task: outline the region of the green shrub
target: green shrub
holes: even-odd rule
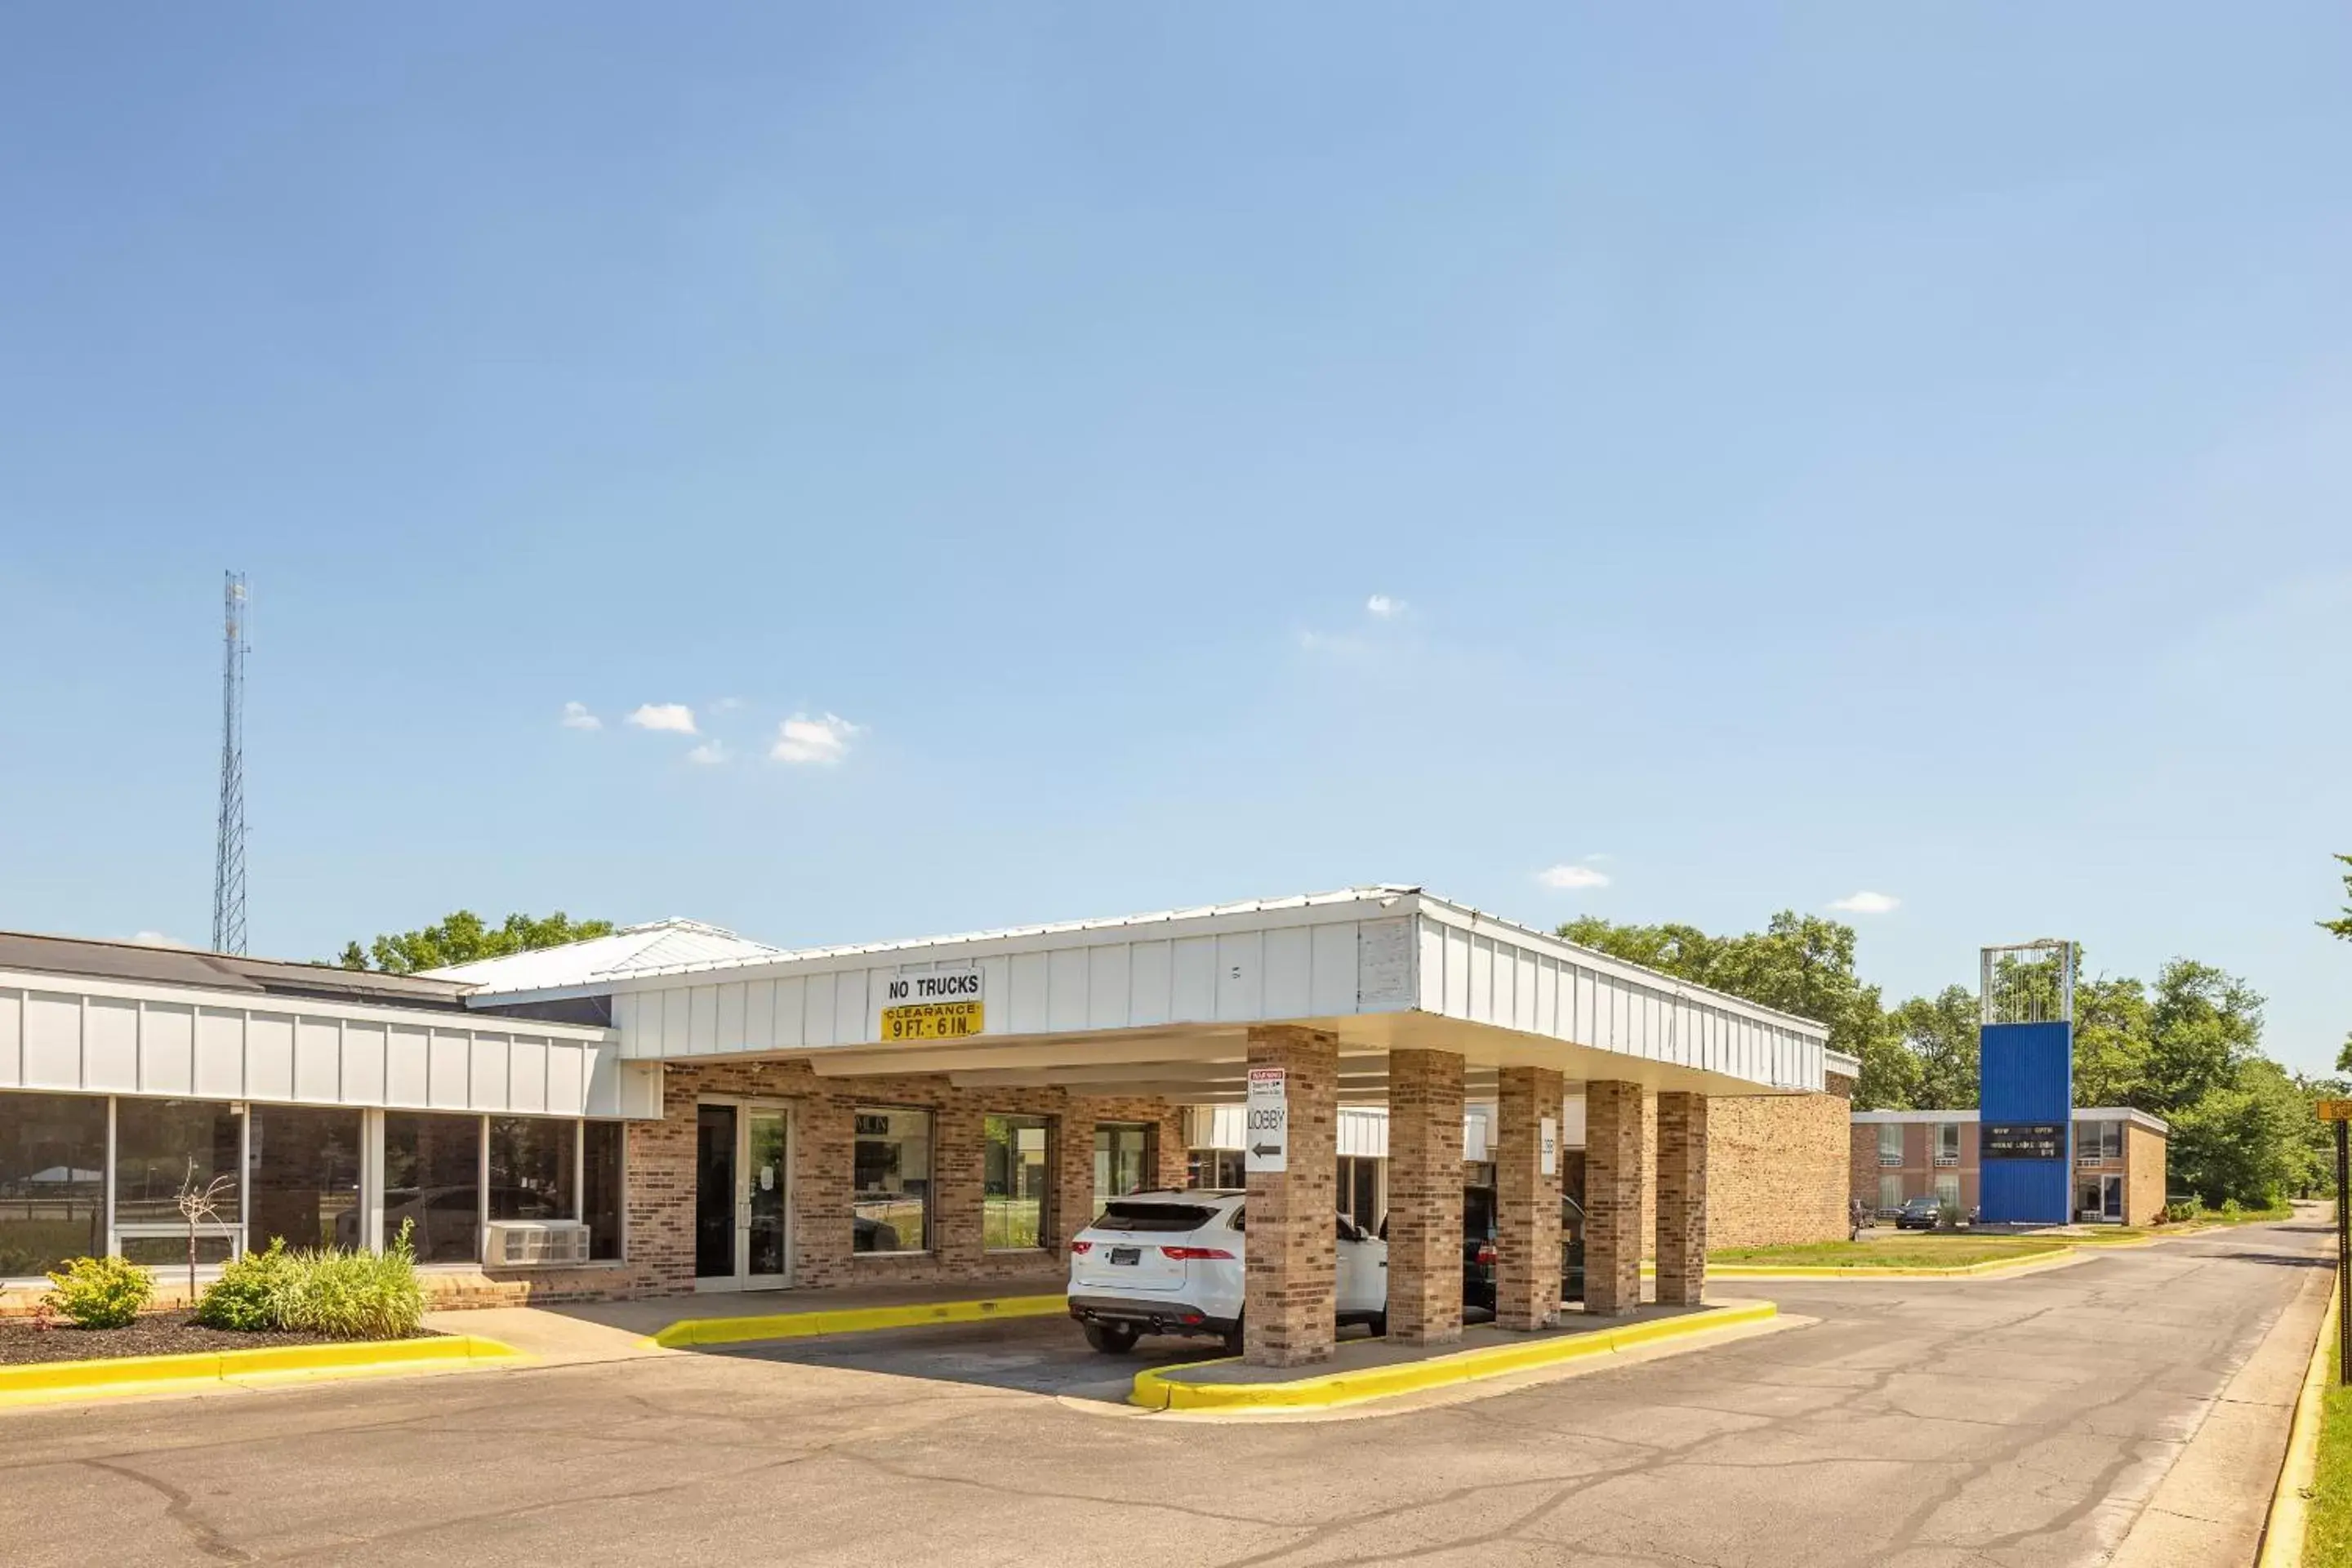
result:
[[[219,1279],[205,1290],[195,1309],[195,1321],[211,1327],[251,1333],[282,1327],[283,1303],[294,1289],[301,1269],[298,1259],[286,1252],[282,1238],[273,1238],[267,1250],[248,1254],[227,1264]]]
[[[2175,1223],[2184,1223],[2195,1219],[2200,1212],[2198,1205],[2191,1201],[2173,1201],[2167,1204],[2162,1211],[2165,1220]]]
[[[61,1268],[47,1274],[55,1288],[44,1296],[44,1303],[83,1330],[128,1327],[152,1300],[154,1290],[153,1278],[143,1268],[116,1257],[87,1258],[69,1259]]]
[[[2241,1206],[2236,1199],[2232,1198],[2224,1201],[2220,1212],[2224,1221],[2234,1222],[2242,1218],[2242,1211]]]

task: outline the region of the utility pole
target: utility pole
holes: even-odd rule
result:
[[[214,952],[243,955],[247,951],[246,869],[246,823],[242,730],[246,645],[244,632],[247,587],[243,574],[224,573],[225,640],[223,687],[223,723],[211,947]]]

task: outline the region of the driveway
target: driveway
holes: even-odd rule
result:
[[[823,1358],[697,1355],[0,1415],[0,1538],[11,1566],[257,1561],[898,1563],[1315,1564],[2023,1564],[2095,1563],[2113,1547],[2219,1390],[2330,1249],[2322,1226],[2252,1226],[2011,1279],[1772,1287],[1784,1310],[1820,1322],[1651,1363],[1595,1373],[1461,1404],[1323,1424],[1189,1423],[1028,1392],[950,1337],[915,1377]]]

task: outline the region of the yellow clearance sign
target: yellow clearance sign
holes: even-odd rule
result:
[[[982,1033],[984,1022],[983,1004],[981,1000],[935,1003],[917,1003],[884,1007],[881,1016],[880,1037],[885,1041],[960,1038]]]
[[[884,1042],[964,1038],[984,1032],[983,972],[974,969],[905,971],[887,981],[878,1020],[878,1037]]]

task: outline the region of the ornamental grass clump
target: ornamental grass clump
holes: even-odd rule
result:
[[[423,1310],[422,1291],[415,1271],[410,1226],[404,1225],[395,1242],[382,1254],[337,1248],[286,1250],[281,1240],[229,1266],[199,1302],[197,1319],[211,1326],[247,1331],[282,1331],[351,1341],[410,1337],[419,1330]]]

